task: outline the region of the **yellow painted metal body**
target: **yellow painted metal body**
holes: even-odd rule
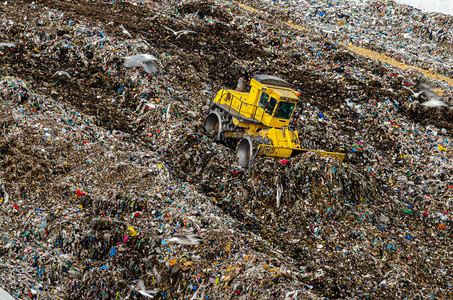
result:
[[[221,89],[217,94],[214,100],[214,103],[222,104],[228,107],[229,112],[234,111],[244,119],[251,119],[243,123],[237,125],[241,127],[249,127],[244,123],[248,123],[253,119],[268,127],[274,127],[279,128],[283,126],[288,126],[294,109],[292,109],[291,114],[286,118],[279,118],[273,115],[280,103],[280,102],[291,103],[296,106],[298,99],[298,94],[290,88],[281,87],[277,86],[265,85],[252,78],[250,83],[251,89],[249,93],[240,92],[232,90]],[[261,96],[264,91],[268,95],[270,99],[275,99],[276,102],[272,111],[266,110],[259,102]]]
[[[316,150],[309,150],[300,148],[300,143],[298,134],[296,130],[290,130],[288,127],[297,103],[299,94],[290,88],[277,85],[264,84],[258,81],[253,78],[250,83],[251,88],[249,93],[240,92],[233,90],[221,89],[217,94],[213,102],[229,114],[232,118],[233,124],[238,128],[243,128],[242,132],[224,132],[223,136],[237,138],[243,135],[266,138],[272,142],[268,145],[262,144],[257,147],[257,157],[262,156],[269,156],[287,158],[294,156],[297,153],[313,151],[323,156],[329,155],[340,161],[344,160],[344,154],[338,153],[333,153]]]

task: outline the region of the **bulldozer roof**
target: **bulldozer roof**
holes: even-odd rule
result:
[[[259,82],[265,85],[270,85],[282,87],[287,88],[291,88],[290,84],[282,79],[275,76],[262,74],[258,74],[260,75],[256,75],[252,78]]]
[[[290,84],[282,79],[275,76],[260,74],[262,75],[256,75],[252,78],[254,79],[263,85],[268,86],[273,90],[273,92],[284,98],[289,98],[293,100],[297,100],[298,98],[298,94],[291,88]]]
[[[294,101],[295,101],[298,99],[298,95],[292,90],[290,89],[272,88],[273,91],[281,97],[279,98],[289,98]]]

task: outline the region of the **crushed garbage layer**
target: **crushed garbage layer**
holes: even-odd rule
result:
[[[327,0],[320,7],[281,1],[245,2],[265,13],[252,12],[231,1],[77,1],[16,1],[1,4],[0,34],[0,261],[1,287],[18,299],[271,299],[366,298],[452,298],[452,197],[453,189],[451,156],[452,108],[423,106],[428,97],[417,89],[417,82],[425,82],[450,105],[451,87],[445,82],[430,80],[415,70],[406,71],[349,51],[344,45],[348,42],[391,55],[396,43],[421,52],[417,61],[405,54],[405,62],[428,70],[431,57],[451,71],[447,45],[450,35],[438,31],[451,23],[451,16],[417,11],[391,2],[386,6],[341,1],[337,9]],[[240,76],[249,79],[260,72],[282,77],[301,93],[298,111],[293,119],[304,148],[347,153],[344,163],[309,152],[287,160],[260,158],[247,170],[236,163],[235,142],[217,142],[203,130],[203,122],[216,91],[223,87],[234,88]],[[141,67],[125,68],[125,57],[143,53],[154,55],[157,72],[151,75]],[[416,31],[418,40],[398,36],[392,30],[410,29],[416,19],[428,29]],[[423,50],[422,42],[439,43],[435,51]],[[362,30],[374,22],[380,35]],[[379,20],[363,17],[377,12],[382,15]],[[288,26],[287,21],[307,29],[301,30]]]

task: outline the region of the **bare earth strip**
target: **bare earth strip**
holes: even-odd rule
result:
[[[402,63],[390,57],[385,54],[379,53],[374,51],[359,47],[348,44],[347,49],[358,54],[370,57],[370,58],[375,59],[387,63],[391,65],[405,70],[410,68],[421,72],[424,76],[431,79],[440,81],[444,81],[453,87],[453,79],[429,70],[422,69],[418,67],[413,66]]]
[[[301,27],[303,26],[297,25],[295,24],[290,21],[284,23],[291,27],[295,29],[301,30],[303,31],[307,31],[309,30],[305,27]]]
[[[248,10],[252,12],[259,12],[258,10],[254,8],[238,2],[234,1],[235,2],[242,8]]]

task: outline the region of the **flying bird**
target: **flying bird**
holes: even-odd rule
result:
[[[64,76],[64,75],[71,79],[71,77],[68,72],[64,71],[58,71],[56,72],[55,72],[54,76],[56,75],[60,76]]]
[[[411,88],[407,87],[402,87],[412,92],[415,98],[417,98],[424,92],[422,91],[417,93],[412,90]]]
[[[157,72],[156,65],[157,58],[152,55],[146,54],[139,54],[133,56],[125,57],[126,60],[124,64],[125,67],[130,68],[136,67],[138,64],[142,63],[146,72],[150,74],[154,74]]]
[[[335,34],[336,32],[334,31],[336,27],[336,25],[330,25],[324,28],[321,28],[321,31],[326,34]]]
[[[6,43],[0,42],[0,47],[14,47],[17,45],[14,43]]]
[[[420,71],[412,68],[409,68],[404,71],[406,72],[411,72],[411,74],[415,72],[415,73],[419,72],[417,73],[422,73]]]
[[[140,279],[139,278],[138,283],[140,290],[138,292],[143,295],[150,298],[155,298],[153,297],[155,296],[150,294],[155,294],[159,292],[159,290],[158,289],[150,290],[146,290],[144,283],[142,279]]]
[[[86,49],[89,46],[94,45],[99,42],[105,42],[111,39],[107,37],[105,38],[103,37],[99,39],[89,43],[84,46]]]
[[[191,33],[196,33],[196,32],[189,30],[184,30],[176,31],[166,26],[162,26],[166,29],[172,32],[173,32],[173,33],[176,37],[177,40],[181,35]]]
[[[174,237],[167,240],[169,242],[174,242],[183,245],[198,245],[203,243],[202,237],[198,235],[194,234],[190,235],[178,234],[177,233]]]
[[[143,113],[146,108],[151,109],[157,108],[158,107],[164,109],[164,111],[167,111],[167,108],[162,105],[158,104],[151,103],[148,101],[144,99],[142,100],[141,100],[135,111],[136,113],[141,107],[141,111],[142,115]]]
[[[431,90],[427,85],[423,83],[418,83],[417,87],[422,90],[424,94],[428,99],[429,100],[425,102],[420,104],[429,107],[440,107],[444,106],[447,107],[451,107],[451,105],[442,100],[440,96]]]
[[[409,39],[411,38],[411,34],[409,33],[404,33],[403,36],[404,38]]]
[[[122,33],[130,37],[131,39],[132,37],[133,36],[129,33],[130,32],[126,30],[123,25],[120,25],[121,30],[122,28]]]

